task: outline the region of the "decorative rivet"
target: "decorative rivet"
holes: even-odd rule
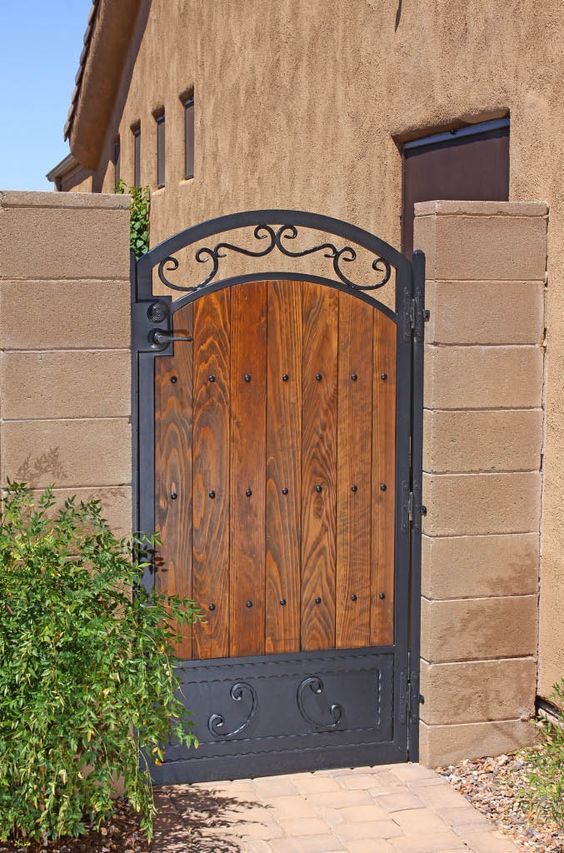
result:
[[[288,489],[289,488],[285,487],[281,490],[283,495],[287,495],[288,493]]]
[[[286,599],[281,599],[280,601],[280,605],[282,606],[286,606]]]
[[[208,609],[209,611],[213,611],[216,609],[216,605],[213,603],[212,603],[208,605]]]
[[[354,483],[351,487],[351,491],[354,493],[356,493],[358,490],[358,486],[355,484]]]
[[[216,494],[214,490],[210,490],[208,494],[211,499],[214,499],[216,496]]]
[[[319,484],[318,484],[315,486],[315,490],[317,493],[321,493],[322,491],[322,486]]]
[[[351,600],[354,602],[356,602],[358,597],[357,596],[357,595],[353,593],[351,596]]]
[[[315,603],[318,605],[320,604],[322,600],[321,597],[317,596],[315,599]]]
[[[352,373],[351,376],[351,380],[353,381],[357,381],[358,377],[358,376],[356,373]]]
[[[321,381],[322,379],[322,374],[318,372],[319,373],[316,373],[315,377],[317,381]]]
[[[388,374],[384,372],[380,375],[381,380],[386,381],[388,377]]]
[[[420,508],[420,514],[424,516],[428,515],[427,514],[427,508],[425,505],[421,505]]]
[[[208,377],[209,382],[214,383],[216,379],[215,375],[211,374]]]
[[[283,382],[287,382],[289,379],[289,375],[286,373],[285,372],[282,376],[282,380]]]
[[[244,381],[248,383],[251,381],[251,375],[247,373],[245,373],[244,376]]]
[[[379,597],[380,600],[384,600],[385,598],[386,597],[384,592],[380,592],[378,597]]]
[[[252,608],[253,604],[254,603],[250,600],[249,599],[246,603],[246,607],[248,608]]]
[[[247,488],[245,493],[247,497],[253,496],[252,495],[252,490],[249,488]]]
[[[387,486],[385,483],[381,483],[380,485],[380,489],[383,493],[384,492],[387,490]]]
[[[176,384],[177,382],[177,376],[171,376],[170,381],[172,384]]]
[[[174,501],[175,500],[176,500],[178,496],[176,492],[171,492],[170,495],[170,499]]]

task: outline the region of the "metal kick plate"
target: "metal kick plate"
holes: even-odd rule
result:
[[[276,752],[291,755],[304,749],[311,769],[326,765],[326,754],[323,761],[316,761],[315,751],[321,755],[334,748],[376,744],[393,741],[393,652],[381,653],[377,650],[340,651],[336,650],[297,655],[182,662],[179,673],[185,701],[196,723],[195,733],[201,743],[197,751],[172,744],[167,749],[165,764],[152,772],[156,782],[173,779],[167,769],[178,763],[184,765],[183,776],[196,778],[219,778],[237,775],[259,773],[254,757],[267,754],[274,773],[277,765]],[[217,768],[212,775],[201,766],[207,761]]]

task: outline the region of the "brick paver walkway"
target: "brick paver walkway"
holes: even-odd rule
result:
[[[439,775],[418,765],[402,764],[288,775],[254,779],[161,788],[156,793],[158,812],[153,850],[157,853],[271,853],[331,853],[336,850],[357,853],[384,853],[388,851],[403,853],[429,853],[468,850],[478,853],[511,853],[518,848],[496,831],[493,825],[477,811]]]

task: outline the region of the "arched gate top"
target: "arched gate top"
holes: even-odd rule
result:
[[[411,263],[389,244],[367,231],[349,223],[327,216],[309,212],[279,209],[269,209],[242,212],[222,216],[186,229],[162,242],[139,259],[137,266],[138,298],[152,298],[152,277],[155,266],[161,283],[168,290],[192,294],[201,293],[212,285],[215,290],[224,279],[221,274],[221,260],[231,252],[258,259],[277,251],[284,256],[295,259],[320,253],[331,262],[330,276],[324,279],[328,284],[335,283],[343,289],[359,292],[379,290],[391,279],[392,267],[405,282],[411,279]],[[253,228],[254,246],[245,247],[223,240],[213,245],[200,246],[194,253],[194,260],[199,264],[206,264],[206,274],[198,280],[171,281],[169,273],[178,271],[181,264],[175,254],[214,235],[223,235],[227,232],[246,227]],[[375,276],[366,284],[355,282],[350,264],[357,260],[356,246],[360,246],[374,256],[370,264]],[[306,229],[341,238],[345,243],[329,240],[299,249],[294,249],[292,241],[301,236],[299,229]],[[247,275],[241,277],[241,281],[262,278],[274,278],[272,271],[249,270]]]

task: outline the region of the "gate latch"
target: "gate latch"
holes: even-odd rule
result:
[[[191,342],[193,339],[191,334],[181,334],[175,335],[172,329],[171,297],[164,296],[154,300],[134,303],[132,307],[132,343],[134,351],[141,352],[157,352],[164,355],[172,355],[172,342]]]

